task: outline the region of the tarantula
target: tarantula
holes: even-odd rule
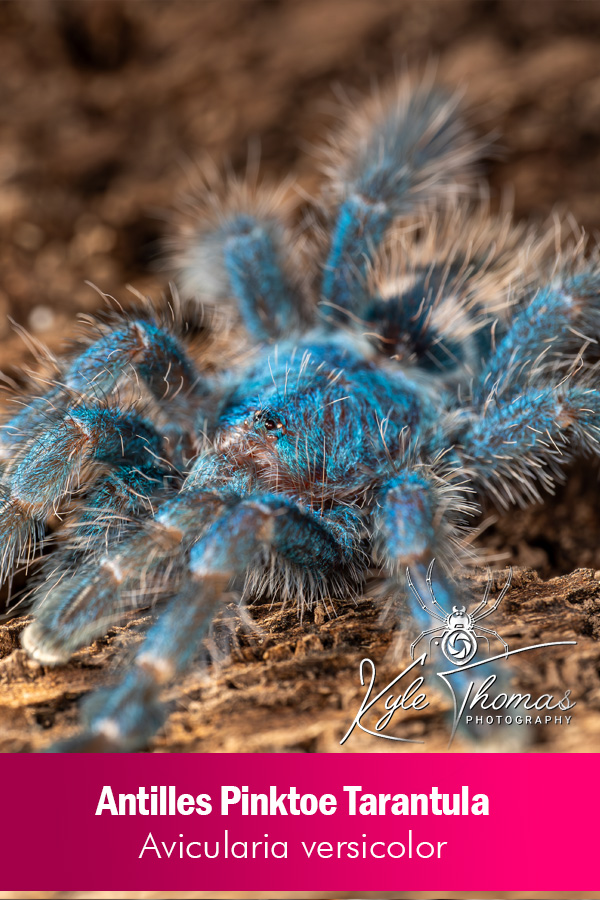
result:
[[[2,428],[2,514],[0,528],[2,578],[9,576],[16,560],[33,551],[51,513],[68,512],[34,597],[35,620],[22,633],[22,648],[43,665],[61,664],[120,620],[125,610],[162,602],[163,606],[121,681],[84,704],[85,730],[66,749],[129,750],[143,747],[166,718],[160,691],[190,665],[227,590],[238,589],[245,598],[267,593],[303,603],[360,590],[374,567],[399,588],[408,565],[417,589],[425,585],[432,558],[439,560],[441,605],[452,609],[456,591],[452,575],[468,546],[469,522],[485,497],[502,506],[537,501],[574,453],[599,451],[600,395],[579,351],[598,334],[600,277],[598,258],[582,262],[577,246],[550,256],[549,240],[511,222],[509,213],[492,214],[478,184],[477,164],[487,148],[463,123],[456,99],[427,82],[403,78],[386,94],[378,94],[349,115],[325,149],[327,184],[312,216],[312,241],[305,225],[291,227],[284,192],[232,178],[219,189],[211,176],[175,254],[181,300],[217,310],[205,331],[235,320],[244,335],[234,355],[209,366],[186,351],[185,329],[146,311],[95,323],[96,332],[44,394],[34,398]],[[411,612],[424,629],[428,614],[412,599]]]

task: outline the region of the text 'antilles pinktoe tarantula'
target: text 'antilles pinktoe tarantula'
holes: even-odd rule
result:
[[[600,393],[579,351],[598,336],[600,276],[599,260],[574,262],[576,247],[549,258],[549,241],[511,224],[508,215],[493,216],[475,188],[475,163],[485,147],[462,124],[455,99],[429,85],[404,78],[387,95],[377,95],[350,116],[328,145],[325,186],[310,242],[288,226],[283,194],[234,180],[217,189],[210,178],[195,220],[177,248],[178,283],[183,299],[217,307],[213,323],[239,319],[246,343],[218,369],[189,358],[182,333],[148,313],[95,323],[96,334],[43,396],[36,397],[2,428],[2,577],[8,577],[16,561],[34,549],[51,512],[66,512],[35,597],[35,621],[23,631],[22,647],[43,665],[60,665],[119,621],[126,610],[161,602],[156,617],[121,681],[84,704],[85,730],[67,749],[128,750],[144,747],[166,717],[160,691],[191,664],[226,591],[237,589],[247,598],[266,592],[301,603],[360,590],[370,569],[382,569],[399,588],[407,567],[421,593],[432,558],[437,561],[437,598],[447,610],[455,604],[452,573],[465,546],[468,523],[484,494],[501,506],[538,500],[574,453],[599,451]],[[412,611],[421,630],[429,616],[412,597]]]

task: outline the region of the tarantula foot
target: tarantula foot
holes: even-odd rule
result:
[[[133,752],[145,748],[150,740],[163,725],[167,716],[167,708],[156,699],[156,683],[138,672],[130,674],[119,684],[113,688],[100,691],[89,698],[83,703],[82,716],[87,728],[81,734],[68,742],[74,746],[78,746],[87,752]]]
[[[21,636],[21,645],[27,654],[29,658],[45,666],[56,666],[64,664],[69,660],[70,654],[55,641],[55,635],[46,631],[38,620],[26,627]]]

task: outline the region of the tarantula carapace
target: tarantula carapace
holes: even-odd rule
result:
[[[125,610],[161,602],[161,608],[121,681],[84,704],[85,730],[69,749],[136,749],[145,745],[164,719],[160,690],[191,664],[226,591],[237,588],[246,598],[265,592],[302,603],[361,589],[369,570],[384,571],[393,590],[402,588],[407,566],[417,590],[425,586],[432,558],[438,559],[440,605],[453,607],[453,570],[466,547],[469,521],[484,496],[503,506],[537,500],[574,452],[598,451],[600,395],[579,351],[598,336],[600,268],[596,259],[581,262],[577,246],[549,255],[550,241],[512,223],[508,214],[492,215],[477,183],[476,163],[486,148],[463,124],[455,99],[427,83],[403,79],[387,94],[377,95],[349,116],[325,150],[327,184],[313,217],[313,240],[307,240],[307,226],[290,227],[283,195],[251,180],[208,185],[177,245],[178,287],[188,312],[212,306],[216,315],[203,326],[217,331],[233,320],[244,337],[224,360],[191,359],[182,332],[147,313],[95,324],[96,333],[43,396],[36,397],[3,428],[2,576],[33,547],[51,513],[67,510],[34,598],[35,621],[23,631],[22,647],[43,665],[58,665],[116,624]],[[412,612],[423,628],[428,614],[413,598]]]

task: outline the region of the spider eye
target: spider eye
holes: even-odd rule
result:
[[[254,425],[257,427],[261,427],[270,432],[283,431],[284,425],[282,421],[268,410],[262,410],[254,414]]]

